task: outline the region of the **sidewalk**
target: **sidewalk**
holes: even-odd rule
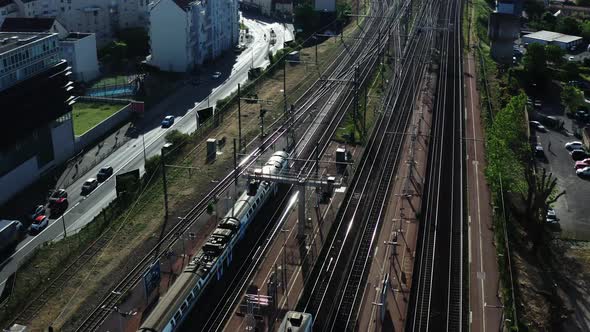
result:
[[[499,276],[495,245],[492,215],[491,196],[484,173],[486,164],[485,157],[484,130],[481,118],[479,95],[477,88],[477,73],[474,52],[472,48],[464,57],[465,81],[465,132],[467,184],[468,222],[469,245],[468,252],[470,271],[470,296],[471,330],[475,332],[498,331],[502,323],[502,304],[499,298]]]
[[[62,188],[66,188],[86,174],[91,169],[106,158],[118,148],[131,139],[126,133],[131,124],[128,122],[116,131],[93,147],[86,151],[81,152],[69,160],[65,169],[59,177],[55,185],[55,189]]]

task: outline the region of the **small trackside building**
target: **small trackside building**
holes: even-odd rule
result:
[[[538,43],[544,45],[555,45],[565,50],[570,50],[583,44],[583,38],[581,37],[568,35],[556,32],[543,30],[529,34],[522,37],[522,41],[527,44]]]

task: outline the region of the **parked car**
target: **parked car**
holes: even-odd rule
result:
[[[44,205],[37,205],[37,206],[33,208],[29,214],[29,218],[30,220],[34,220],[36,218],[40,215],[45,214],[45,212],[46,210]]]
[[[545,156],[544,154],[544,150],[541,144],[540,143],[536,143],[538,144],[534,146],[534,153],[536,157],[541,157],[541,158]]]
[[[110,166],[105,166],[101,168],[97,174],[97,179],[99,182],[103,182],[113,174],[113,168]]]
[[[68,201],[67,200],[68,194],[66,190],[62,189],[59,189],[54,191],[50,194],[49,201],[49,206],[52,210],[65,205],[67,206]]]
[[[211,77],[214,79],[218,79],[221,75],[221,72],[217,72],[219,71],[215,72],[214,72]]]
[[[538,121],[530,121],[530,126],[534,128],[538,131],[542,132],[546,132],[547,131],[545,127]]]
[[[33,235],[39,233],[48,226],[49,222],[49,218],[45,215],[40,215],[34,219],[29,228],[29,234]]]
[[[587,158],[588,156],[588,155],[585,150],[580,149],[576,149],[576,150],[571,151],[571,156],[574,161],[580,161]]]
[[[554,209],[550,208],[547,211],[546,218],[546,222],[549,224],[557,224],[559,220],[556,215],[556,213]]]
[[[82,195],[86,195],[93,191],[93,190],[97,188],[98,184],[98,180],[95,178],[90,178],[86,180],[82,186]]]
[[[587,111],[583,110],[577,110],[574,115],[577,120],[585,123],[590,122],[590,115]]]
[[[48,206],[50,210],[50,217],[56,217],[60,215],[65,212],[69,204],[68,199],[68,194],[66,190],[60,189],[50,192],[49,200]]]
[[[580,161],[576,161],[575,164],[575,169],[581,169],[590,166],[590,162],[588,158]]]
[[[583,147],[583,146],[582,142],[578,141],[573,141],[565,144],[565,148],[569,151],[577,150],[578,149],[582,149]]]
[[[578,169],[576,170],[576,174],[581,177],[589,177],[590,175],[590,167],[584,167],[586,168]]]
[[[174,122],[174,116],[170,115],[168,115],[162,120],[161,124],[162,128],[168,128],[172,126]]]

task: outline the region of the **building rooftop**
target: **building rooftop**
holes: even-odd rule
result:
[[[36,18],[14,17],[7,17],[2,24],[0,31],[7,32],[45,32],[50,31],[55,21],[55,18]]]
[[[69,33],[66,37],[66,38],[61,41],[74,41],[82,39],[92,35],[92,33],[87,33],[75,32],[73,33]]]
[[[567,35],[561,33],[543,30],[525,35],[525,37],[530,38],[541,40],[549,42],[556,41],[567,43],[580,39],[582,39],[582,37]]]
[[[13,50],[20,47],[57,34],[55,33],[39,33],[17,32],[0,32],[0,55]]]

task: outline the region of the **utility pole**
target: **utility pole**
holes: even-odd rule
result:
[[[363,119],[363,134],[366,134],[366,116],[368,104],[368,89],[366,85],[364,89],[365,95],[364,100]]]
[[[354,97],[353,118],[353,127],[356,132],[357,120],[358,108],[359,104],[358,87],[358,66],[355,66],[354,73],[354,83],[353,81],[354,89]],[[354,131],[353,134],[354,136]]]
[[[239,136],[238,145],[240,152],[242,149],[242,142],[241,123],[241,90],[239,82],[238,85],[238,110],[238,134]]]
[[[163,185],[164,197],[165,219],[167,222],[168,216],[168,197],[167,188],[166,167],[166,161],[165,163],[166,155],[164,147],[162,150],[161,158],[162,174]]]
[[[265,136],[264,129],[264,116],[266,112],[266,110],[261,107],[260,110],[260,116],[259,114],[260,120],[261,134],[260,139],[263,140]]]
[[[286,93],[286,62],[283,58],[283,89],[284,109],[284,113],[285,121],[289,126],[290,124],[290,116],[288,116],[287,100]],[[286,142],[287,148],[289,145],[289,139],[287,134]]]
[[[65,222],[64,213],[62,213],[61,220],[62,218],[62,222],[64,233],[64,240],[67,236],[67,234]]]
[[[164,205],[165,211],[164,220],[159,237],[157,246],[155,252],[155,257],[157,257],[159,250],[160,243],[164,235],[168,220],[168,195],[167,191],[166,168],[165,166],[166,162],[166,152],[172,147],[172,143],[165,143],[161,150],[161,157],[162,175],[164,195]]]
[[[237,153],[236,144],[236,140],[234,137],[233,142],[233,150],[234,168],[234,183],[236,187],[238,184],[238,173],[237,168],[238,170],[237,161]]]

